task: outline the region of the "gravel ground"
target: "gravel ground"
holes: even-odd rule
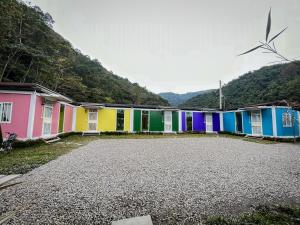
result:
[[[0,191],[0,214],[15,211],[15,216],[6,223],[11,224],[109,224],[114,220],[130,217],[150,214],[155,224],[166,224],[185,220],[186,224],[201,220],[205,215],[239,213],[261,203],[300,203],[300,146],[291,144],[260,144],[234,139],[213,137],[202,138],[141,139],[113,140],[97,140],[32,171],[19,179],[24,183]]]

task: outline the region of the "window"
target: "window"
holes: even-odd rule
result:
[[[212,113],[205,113],[205,118],[206,128],[206,132],[213,132],[213,126]]]
[[[260,111],[252,111],[251,114],[251,118],[252,130],[252,134],[255,135],[261,135],[262,133],[261,116],[261,115]]]
[[[283,127],[292,127],[292,117],[291,113],[286,112],[282,114],[282,119]]]
[[[142,111],[142,131],[148,131],[148,126],[149,118],[148,120],[149,114],[149,112],[147,111]]]
[[[47,105],[44,106],[43,123],[43,135],[46,136],[51,134],[51,128],[52,112],[52,107]]]
[[[170,111],[165,111],[164,114],[164,128],[165,132],[171,132],[172,130],[172,112]]]
[[[97,109],[89,109],[88,116],[88,130],[91,131],[95,131],[97,130],[98,118],[98,113]]]
[[[186,112],[186,121],[187,131],[192,131],[193,130],[192,117],[192,113],[190,112]]]
[[[12,108],[12,103],[11,103],[4,102],[0,103],[0,122],[5,123],[9,123],[11,122]]]
[[[121,109],[117,110],[117,131],[123,131],[124,129],[124,110],[119,110]]]
[[[260,113],[259,111],[254,111],[253,113],[252,111],[252,115],[251,119],[253,123],[260,123],[261,122]]]

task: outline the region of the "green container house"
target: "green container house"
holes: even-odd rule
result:
[[[140,106],[142,107],[136,107],[132,110],[134,110],[133,117],[134,122],[133,125],[133,131],[137,133],[140,132],[146,132],[167,133],[171,133],[178,132],[179,126],[179,120],[178,113],[177,109],[166,107],[144,107]]]

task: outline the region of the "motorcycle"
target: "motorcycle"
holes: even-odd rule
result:
[[[4,140],[2,144],[2,149],[1,147],[0,151],[5,152],[10,152],[12,150],[12,146],[15,141],[16,141],[17,135],[18,134],[14,133],[6,132],[8,135],[6,139],[7,140]]]

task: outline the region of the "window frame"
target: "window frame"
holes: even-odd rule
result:
[[[13,102],[0,102],[0,123],[6,124],[10,124],[12,121],[12,116],[13,106]],[[11,106],[11,108],[9,116],[9,121],[2,121],[3,103],[4,104],[10,104]]]
[[[253,136],[263,136],[263,132],[262,115],[260,108],[259,110],[257,110],[251,111],[251,131]],[[255,132],[253,131],[257,128],[260,128],[260,133]],[[259,116],[260,120],[261,121],[254,121],[253,118],[257,119]]]
[[[293,127],[292,117],[292,113],[288,112],[283,112],[282,115],[282,125],[283,127],[288,128]],[[285,117],[286,119],[288,118],[290,119],[285,121]],[[289,116],[287,117],[284,116]],[[287,123],[288,122],[290,123]]]
[[[97,109],[88,109],[88,114],[87,112],[88,116],[87,114],[88,118],[88,123],[87,130],[93,132],[97,131],[98,129],[99,117],[98,113],[99,115],[99,110]],[[91,130],[90,128],[90,124],[92,124],[92,123],[96,124],[96,128],[95,130]],[[91,114],[94,113],[96,114],[96,119],[92,120],[90,118],[90,114]]]
[[[173,118],[173,112],[171,111],[167,111],[167,110],[163,112],[163,118],[164,128],[164,132],[172,132],[173,130],[173,122],[172,124]],[[169,118],[166,117],[171,117]],[[169,129],[166,128],[171,128]],[[169,119],[171,120],[168,120]]]
[[[43,120],[42,121],[42,136],[44,137],[48,137],[52,135],[52,129],[51,131],[52,127],[53,111],[53,105],[45,104],[43,107],[43,111],[42,116]],[[47,118],[49,120],[50,128],[50,132],[49,134],[45,134],[45,123],[49,123],[46,121],[45,122],[45,118]],[[47,108],[51,109],[51,117],[49,118],[45,117],[46,109]]]
[[[192,133],[193,129],[193,112],[189,111],[188,110],[185,114],[186,119],[185,117],[186,123],[186,130],[187,132],[191,131]],[[189,131],[188,126],[188,118],[191,118],[191,128]]]
[[[125,110],[123,109],[117,109],[116,118],[116,130],[117,132],[121,132],[125,130]],[[123,116],[123,128],[122,129],[118,129],[118,114],[121,110],[123,113],[122,112]]]
[[[150,128],[150,111],[148,110],[141,110],[141,131],[144,132],[149,132]],[[147,129],[143,129],[143,112],[147,112]]]
[[[205,131],[208,132],[213,132],[213,114],[211,112],[207,112],[203,115],[205,115]],[[210,118],[210,120],[207,120],[207,118]],[[208,127],[212,129],[208,130]]]

